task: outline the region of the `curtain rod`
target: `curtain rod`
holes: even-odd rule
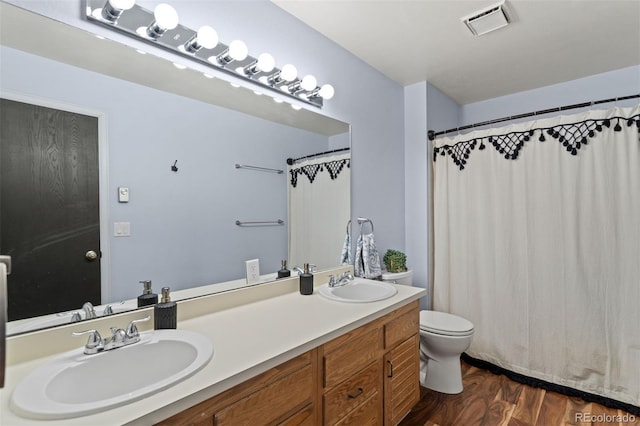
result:
[[[303,159],[310,158],[327,154],[332,153],[344,151],[349,151],[350,149],[348,146],[347,148],[343,148],[332,150],[327,151],[309,155],[293,159],[294,158],[288,158],[286,161],[288,165],[292,165],[297,161]]]
[[[520,114],[472,124],[437,132],[430,130],[427,132],[429,140],[433,141],[438,136],[453,132],[456,132],[482,126],[533,116],[547,114],[553,112],[557,112],[574,109],[592,106],[598,104],[614,102],[637,98],[640,98],[640,94],[626,96],[606,99],[595,101],[563,106],[559,107]]]

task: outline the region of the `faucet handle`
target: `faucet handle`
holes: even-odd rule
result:
[[[338,280],[335,275],[331,274],[330,276],[329,274],[329,279],[328,286],[330,287],[334,287],[338,284]]]
[[[85,345],[84,352],[86,354],[94,354],[104,349],[104,342],[101,336],[97,330],[93,329],[79,332],[73,332],[72,335],[74,336],[78,336],[86,334],[89,334],[89,337]]]
[[[349,281],[353,281],[354,279],[353,274],[349,271],[345,271],[341,276],[341,278],[345,278],[349,280]]]
[[[139,332],[136,325],[137,323],[144,322],[148,321],[150,319],[150,315],[140,319],[134,320],[132,320],[129,324],[126,329],[126,337],[130,339],[134,338],[139,337]]]
[[[113,310],[112,306],[109,304],[110,305],[106,305],[106,307],[104,309],[103,316],[112,315],[114,313]]]

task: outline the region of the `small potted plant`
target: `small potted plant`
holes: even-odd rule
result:
[[[385,265],[388,272],[392,273],[403,272],[407,271],[406,262],[406,256],[404,253],[397,250],[390,249],[386,251],[383,257],[383,261]]]

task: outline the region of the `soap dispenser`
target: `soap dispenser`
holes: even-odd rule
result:
[[[299,290],[301,295],[311,295],[313,292],[313,276],[310,272],[309,263],[304,263],[303,273],[299,275],[300,286]]]
[[[170,287],[162,287],[162,293],[161,302],[155,305],[154,310],[154,329],[158,330],[161,329],[177,329],[177,306],[176,302],[172,302],[170,296]]]
[[[137,303],[137,307],[141,307],[153,305],[158,303],[158,295],[152,292],[152,284],[151,280],[140,281],[144,287],[142,295],[138,296]]]
[[[288,269],[287,268],[287,262],[286,260],[282,260],[281,270],[280,268],[279,272],[278,270],[277,277],[280,278],[290,277],[291,273],[292,272]]]

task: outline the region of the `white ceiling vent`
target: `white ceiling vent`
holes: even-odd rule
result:
[[[475,12],[462,18],[461,19],[475,36],[479,36],[506,26],[511,22],[505,8],[505,0],[481,10]]]

